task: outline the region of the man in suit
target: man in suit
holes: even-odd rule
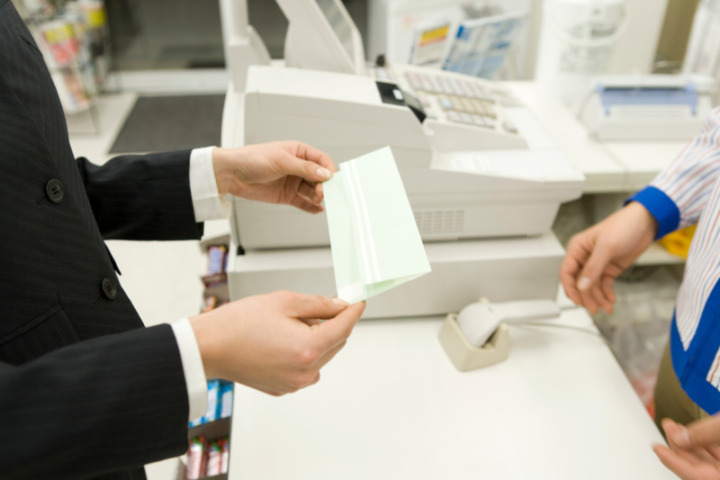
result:
[[[327,155],[299,142],[283,142],[230,149],[212,148],[115,158],[100,168],[83,158],[75,159],[70,147],[63,112],[42,55],[10,0],[0,0],[0,181],[0,356],[0,477],[4,479],[144,478],[143,464],[184,453],[187,448],[187,422],[205,412],[206,378],[226,378],[277,396],[316,383],[321,368],[341,349],[364,308],[363,304],[349,306],[325,297],[279,292],[247,298],[173,324],[146,328],[117,280],[117,267],[104,243],[105,238],[150,240],[197,239],[202,235],[202,222],[222,211],[222,196],[229,193],[256,200],[289,204],[313,213],[321,210],[322,184],[335,168]]]

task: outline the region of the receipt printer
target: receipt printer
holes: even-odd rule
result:
[[[715,80],[709,77],[693,75],[650,75],[636,76],[626,75],[602,77],[596,81],[583,104],[579,108],[578,115],[593,136],[601,140],[689,140],[700,132],[702,124],[713,106],[717,86]]]

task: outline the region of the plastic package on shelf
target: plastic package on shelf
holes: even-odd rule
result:
[[[696,229],[696,225],[692,225],[666,235],[657,241],[658,243],[670,253],[681,257],[687,259],[688,252]]]
[[[233,398],[234,390],[234,383],[219,379],[210,379],[208,382],[208,396],[206,413],[201,417],[190,422],[189,425],[190,428],[216,421],[221,419],[228,418],[232,415]]]
[[[76,0],[65,2],[59,2],[57,7],[54,2],[27,2],[25,19],[45,59],[56,87],[65,112],[70,114],[85,110],[92,106],[92,101],[101,88],[108,70],[109,61],[107,23],[103,2],[98,0]]]
[[[190,439],[189,446],[183,463],[185,464],[184,471],[181,477],[184,480],[200,480],[206,478],[214,478],[218,475],[225,475],[229,473],[229,437],[225,436],[213,439],[209,439],[203,435],[199,435]]]

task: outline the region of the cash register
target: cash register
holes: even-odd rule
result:
[[[387,64],[367,66],[360,35],[340,0],[276,0],[288,20],[284,65],[254,65],[247,67],[243,91],[229,87],[223,119],[223,147],[287,139],[300,140],[326,151],[337,164],[385,146],[391,146],[434,272],[373,299],[366,311],[365,317],[424,315],[455,311],[483,296],[494,301],[554,298],[557,292],[557,272],[564,251],[550,231],[560,204],[580,197],[585,179],[547,135],[542,125],[512,94],[497,83],[460,74],[414,66]],[[233,199],[232,234],[239,253],[230,261],[230,287],[233,298],[280,289],[334,295],[334,282],[325,214],[311,216],[291,207]]]
[[[577,330],[593,323],[580,309],[564,312],[552,330],[514,330],[509,360],[485,369],[459,373],[451,364],[437,339],[441,318],[483,297],[495,302],[556,299],[563,248],[550,231],[559,204],[579,197],[584,179],[556,149],[532,116],[496,84],[445,72],[387,65],[379,69],[365,67],[359,36],[340,0],[278,0],[290,22],[284,66],[250,66],[245,86],[229,86],[223,122],[223,145],[229,147],[254,142],[296,138],[328,151],[336,164],[387,145],[391,147],[423,237],[432,272],[368,300],[363,319],[341,353],[322,370],[322,382],[297,394],[275,398],[237,385],[234,406],[229,478],[359,479],[364,478],[452,478],[456,479],[585,478],[592,463],[594,478],[670,478],[647,445],[662,440],[604,343],[598,337]],[[283,289],[333,296],[335,288],[325,218],[277,206],[235,201],[232,219],[234,251],[227,266],[232,298]]]

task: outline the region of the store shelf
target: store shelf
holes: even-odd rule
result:
[[[211,422],[189,428],[188,433],[188,439],[202,435],[211,440],[229,435],[230,431],[231,420],[232,416],[227,418],[224,418]]]
[[[203,253],[207,253],[208,247],[216,245],[230,245],[230,233],[213,236],[204,238],[200,242],[200,248]]]
[[[186,455],[187,463],[187,469],[183,477],[190,475],[201,480],[225,480],[229,477],[227,473],[209,476],[204,475],[206,467],[211,463],[207,455],[217,454],[218,450],[210,450],[215,440],[222,450],[222,461],[215,457],[215,461],[221,461],[225,467],[221,469],[219,464],[214,464],[218,469],[227,471],[227,462],[230,438],[232,412],[224,407],[233,405],[232,399],[234,387],[231,383],[222,381],[214,388],[218,380],[208,380],[208,410],[202,420],[207,422],[195,426],[196,421],[192,422],[188,432],[188,439],[191,445]],[[208,259],[208,266],[207,275],[200,277],[204,284],[208,278],[225,276],[225,271],[224,263],[218,258],[211,259],[212,254],[217,252],[211,252],[211,246],[223,246],[228,247],[229,235],[219,235],[205,238],[200,244],[201,251]],[[229,300],[228,286],[226,282],[208,286],[204,289],[201,310],[216,308],[217,304],[210,306],[204,300],[210,297],[215,297],[219,303]],[[226,402],[227,385],[230,393],[229,403]],[[199,460],[199,455],[203,455],[204,460]],[[216,418],[225,414],[225,418]]]
[[[685,262],[684,258],[667,252],[663,247],[656,243],[654,243],[636,260],[635,265],[640,266],[669,265],[681,264]]]

